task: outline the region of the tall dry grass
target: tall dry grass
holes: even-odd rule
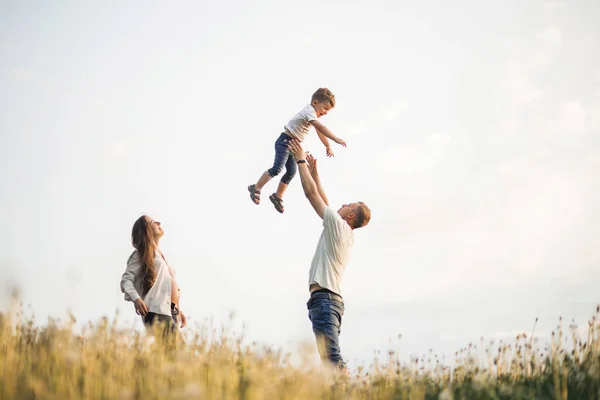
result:
[[[574,324],[564,331],[561,320],[552,337],[552,342],[546,350],[525,333],[516,337],[514,343],[482,343],[468,346],[456,353],[456,365],[452,368],[446,366],[432,353],[405,363],[400,363],[396,354],[391,350],[383,360],[375,359],[369,368],[362,368],[352,376],[344,377],[310,364],[292,365],[289,354],[252,344],[244,345],[243,336],[231,334],[227,329],[197,329],[185,344],[175,344],[131,330],[117,330],[117,318],[111,321],[105,318],[95,325],[90,324],[81,332],[75,333],[73,316],[66,322],[51,320],[44,326],[36,326],[31,318],[8,313],[0,314],[0,399],[439,399],[600,399],[600,356],[598,308],[589,323],[587,338],[580,338]]]

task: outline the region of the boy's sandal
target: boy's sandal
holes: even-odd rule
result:
[[[284,212],[283,201],[282,199],[278,197],[276,193],[273,193],[273,194],[269,196],[269,198],[273,204],[275,208],[278,212],[282,213]]]
[[[248,190],[250,193],[250,197],[253,202],[258,205],[260,202],[260,195],[261,191],[257,189],[256,189],[254,184],[253,184],[249,186],[248,185]]]

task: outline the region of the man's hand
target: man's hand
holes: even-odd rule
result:
[[[134,302],[135,310],[136,308],[136,313],[139,315],[145,316],[148,312],[148,310],[147,306],[144,301],[140,298],[139,298]]]
[[[316,181],[316,177],[318,177],[317,163],[317,159],[311,154],[310,153],[306,155],[306,158],[311,175]]]
[[[347,147],[347,146],[346,142],[342,139],[338,137],[337,136],[334,140],[336,143],[342,145],[343,147]]]
[[[330,147],[326,147],[326,155],[329,157],[333,157],[334,155],[334,154]]]
[[[288,147],[290,151],[290,152],[294,158],[295,162],[299,160],[304,159],[305,153],[300,143],[297,139],[293,139],[289,142]]]
[[[180,328],[184,328],[187,324],[187,319],[184,313],[180,310],[179,309],[179,313],[181,320],[181,324]]]

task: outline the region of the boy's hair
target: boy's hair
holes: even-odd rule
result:
[[[371,218],[371,210],[366,204],[362,202],[358,202],[359,204],[354,211],[356,215],[353,222],[353,228],[359,228],[367,225]]]
[[[331,105],[332,108],[335,107],[335,97],[329,89],[325,88],[319,88],[312,96],[311,100],[311,104],[314,100],[316,100],[320,102],[329,101]]]

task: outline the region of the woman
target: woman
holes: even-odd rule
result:
[[[134,224],[132,230],[132,244],[135,249],[127,261],[127,267],[120,284],[125,300],[134,302],[136,313],[141,316],[147,329],[151,330],[154,323],[161,322],[166,324],[168,332],[175,332],[180,321],[182,328],[186,326],[186,317],[179,307],[180,290],[175,279],[175,271],[168,264],[159,248],[159,242],[164,233],[160,223],[143,214]]]

